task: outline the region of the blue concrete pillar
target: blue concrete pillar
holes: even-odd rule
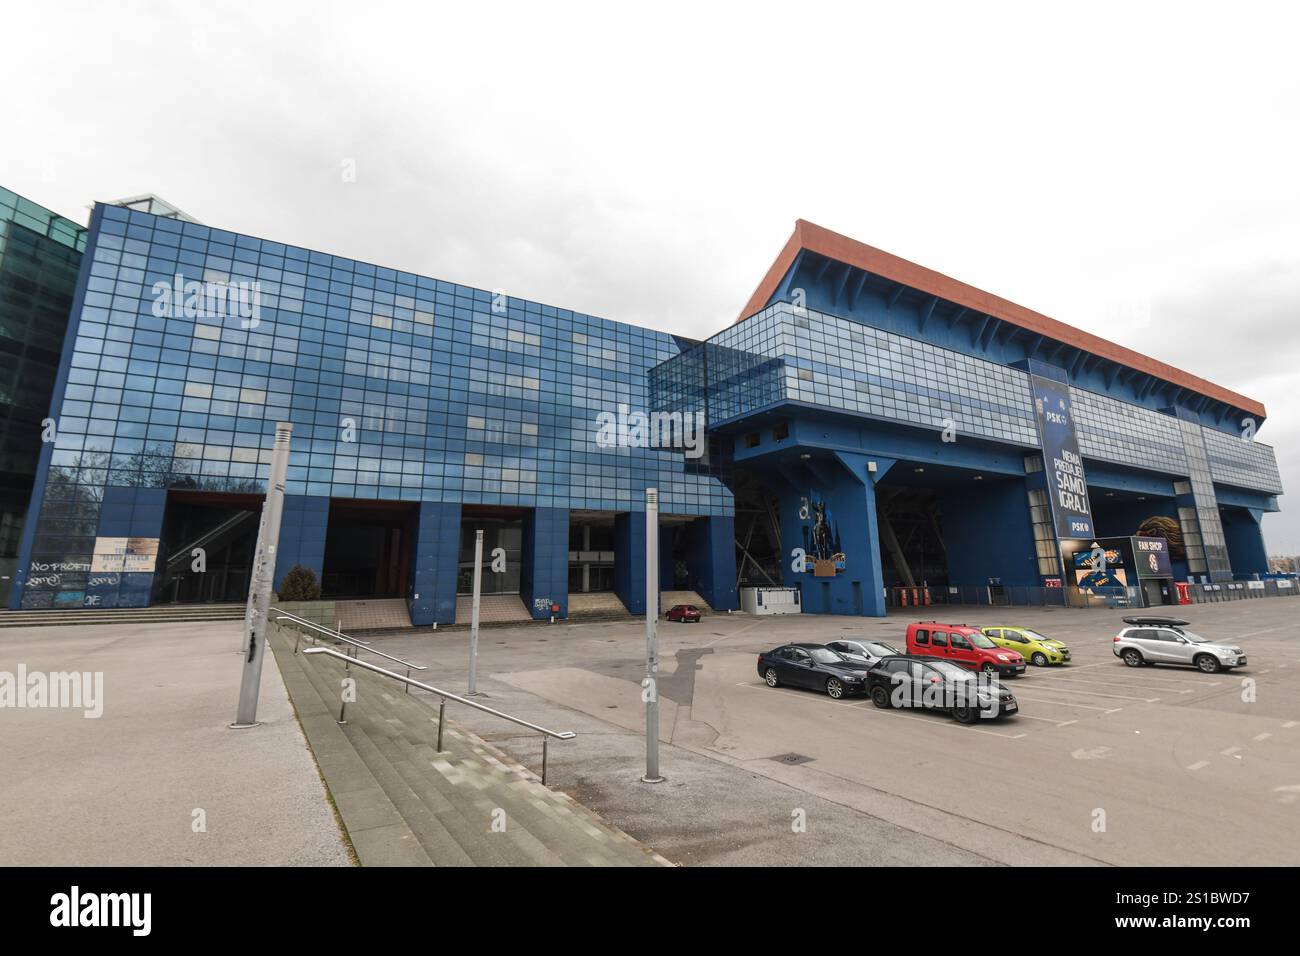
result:
[[[695,589],[711,608],[721,611],[737,609],[734,516],[713,516],[696,519],[679,532],[686,536],[684,548],[687,564]]]
[[[885,616],[885,608],[876,505],[875,483],[893,465],[895,460],[855,453],[833,452],[829,457],[803,464],[798,470],[787,470],[779,497],[782,543],[782,565],[785,586],[800,587],[804,613]],[[813,553],[814,504],[824,504],[832,532],[845,558],[845,568],[832,577],[816,577],[814,572],[794,569],[792,550],[802,548],[810,557]],[[808,510],[803,510],[806,498]]]
[[[412,625],[454,624],[456,613],[456,592],[461,524],[461,507],[459,503],[421,502],[419,509],[415,539],[415,552],[412,564],[408,602]]]
[[[317,583],[322,581],[330,498],[322,496],[285,495],[275,570],[274,588],[278,591],[287,572],[298,564],[315,572]]]
[[[108,486],[105,490],[96,534],[98,539],[106,538],[145,539],[141,544],[160,543],[166,504],[167,489]],[[83,602],[85,607],[145,607],[149,605],[157,571],[157,557],[152,561],[128,554],[126,560],[128,568],[142,568],[137,570],[90,572]],[[97,549],[103,544],[97,541]]]
[[[675,548],[678,535],[682,533],[678,527],[670,525],[666,526],[661,525],[659,530],[660,542],[659,584],[661,591],[676,589],[676,573]]]
[[[549,620],[552,605],[559,604],[558,618],[566,618],[568,611],[569,510],[564,508],[536,508],[524,518],[522,540],[522,565],[520,569],[520,595],[535,620]]]
[[[1261,523],[1263,512],[1259,510],[1233,507],[1221,509],[1221,516],[1232,573],[1238,577],[1248,577],[1256,573],[1262,574],[1268,571],[1268,556],[1262,534]]]
[[[949,581],[954,586],[987,586],[991,577],[1000,578],[1003,585],[1010,587],[1037,587],[1043,584],[1038,569],[1026,478],[996,478],[990,476],[981,481],[969,480],[960,487],[946,490],[941,499],[941,517]]]
[[[623,512],[615,516],[615,592],[630,613],[638,615],[646,613],[645,599],[646,575],[645,560],[646,556],[645,523],[645,512]]]

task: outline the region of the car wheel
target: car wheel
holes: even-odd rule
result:
[[[842,683],[837,679],[832,677],[827,680],[826,687],[826,693],[832,698],[837,700],[842,698],[844,691]]]
[[[884,687],[878,686],[872,689],[871,694],[872,701],[875,706],[882,709],[890,709],[891,703],[888,691]]]
[[[1036,666],[1041,667],[1045,666],[1049,663],[1046,655],[1041,652],[1035,652],[1031,657],[1031,663]]]
[[[1122,657],[1126,665],[1130,667],[1136,667],[1141,666],[1144,662],[1143,658],[1140,652],[1135,649],[1131,648],[1123,652]]]
[[[959,723],[968,724],[974,723],[977,718],[977,710],[968,706],[953,707],[952,714]]]
[[[766,671],[764,677],[765,681],[769,687],[777,687],[779,683],[778,675],[774,668],[769,667]]]
[[[1197,656],[1194,662],[1199,669],[1204,673],[1213,674],[1220,670],[1221,665],[1218,659],[1210,654],[1202,654]]]
[[[981,668],[984,674],[989,675],[994,675],[997,671],[997,667],[991,663],[984,663]]]

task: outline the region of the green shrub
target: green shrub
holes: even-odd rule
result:
[[[307,601],[319,600],[321,593],[321,588],[312,569],[297,564],[287,572],[281,584],[279,591],[279,600],[284,602]]]

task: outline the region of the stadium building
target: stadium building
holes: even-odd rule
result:
[[[10,608],[108,608],[245,599],[276,421],[294,425],[276,579],[298,564],[314,570],[326,598],[401,601],[413,625],[453,622],[474,574],[474,531],[485,531],[483,589],[537,619],[568,615],[601,594],[636,613],[645,612],[645,489],[658,488],[661,516],[659,575],[664,591],[692,592],[715,609],[736,608],[738,585],[797,587],[804,612],[882,615],[888,603],[975,588],[995,601],[1015,589],[1043,596],[1126,586],[1145,604],[1172,601],[1174,581],[1227,582],[1268,572],[1259,521],[1282,491],[1273,450],[1254,439],[1266,415],[1258,401],[802,220],[736,322],[704,342],[203,225],[151,196],[94,207],[88,228],[16,214],[26,201],[0,191],[0,275],[6,348],[24,326],[63,341],[46,392],[28,392],[50,411],[8,419],[4,445],[32,459],[27,518],[5,517],[17,537]],[[40,308],[8,291],[11,257],[20,273],[48,270]]]

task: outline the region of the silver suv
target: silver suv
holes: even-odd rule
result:
[[[1178,664],[1191,665],[1206,673],[1215,673],[1221,669],[1245,665],[1248,660],[1243,650],[1235,645],[1213,641],[1185,629],[1188,622],[1168,617],[1127,617],[1122,620],[1128,625],[1113,641],[1113,653],[1131,667],[1160,664]]]

